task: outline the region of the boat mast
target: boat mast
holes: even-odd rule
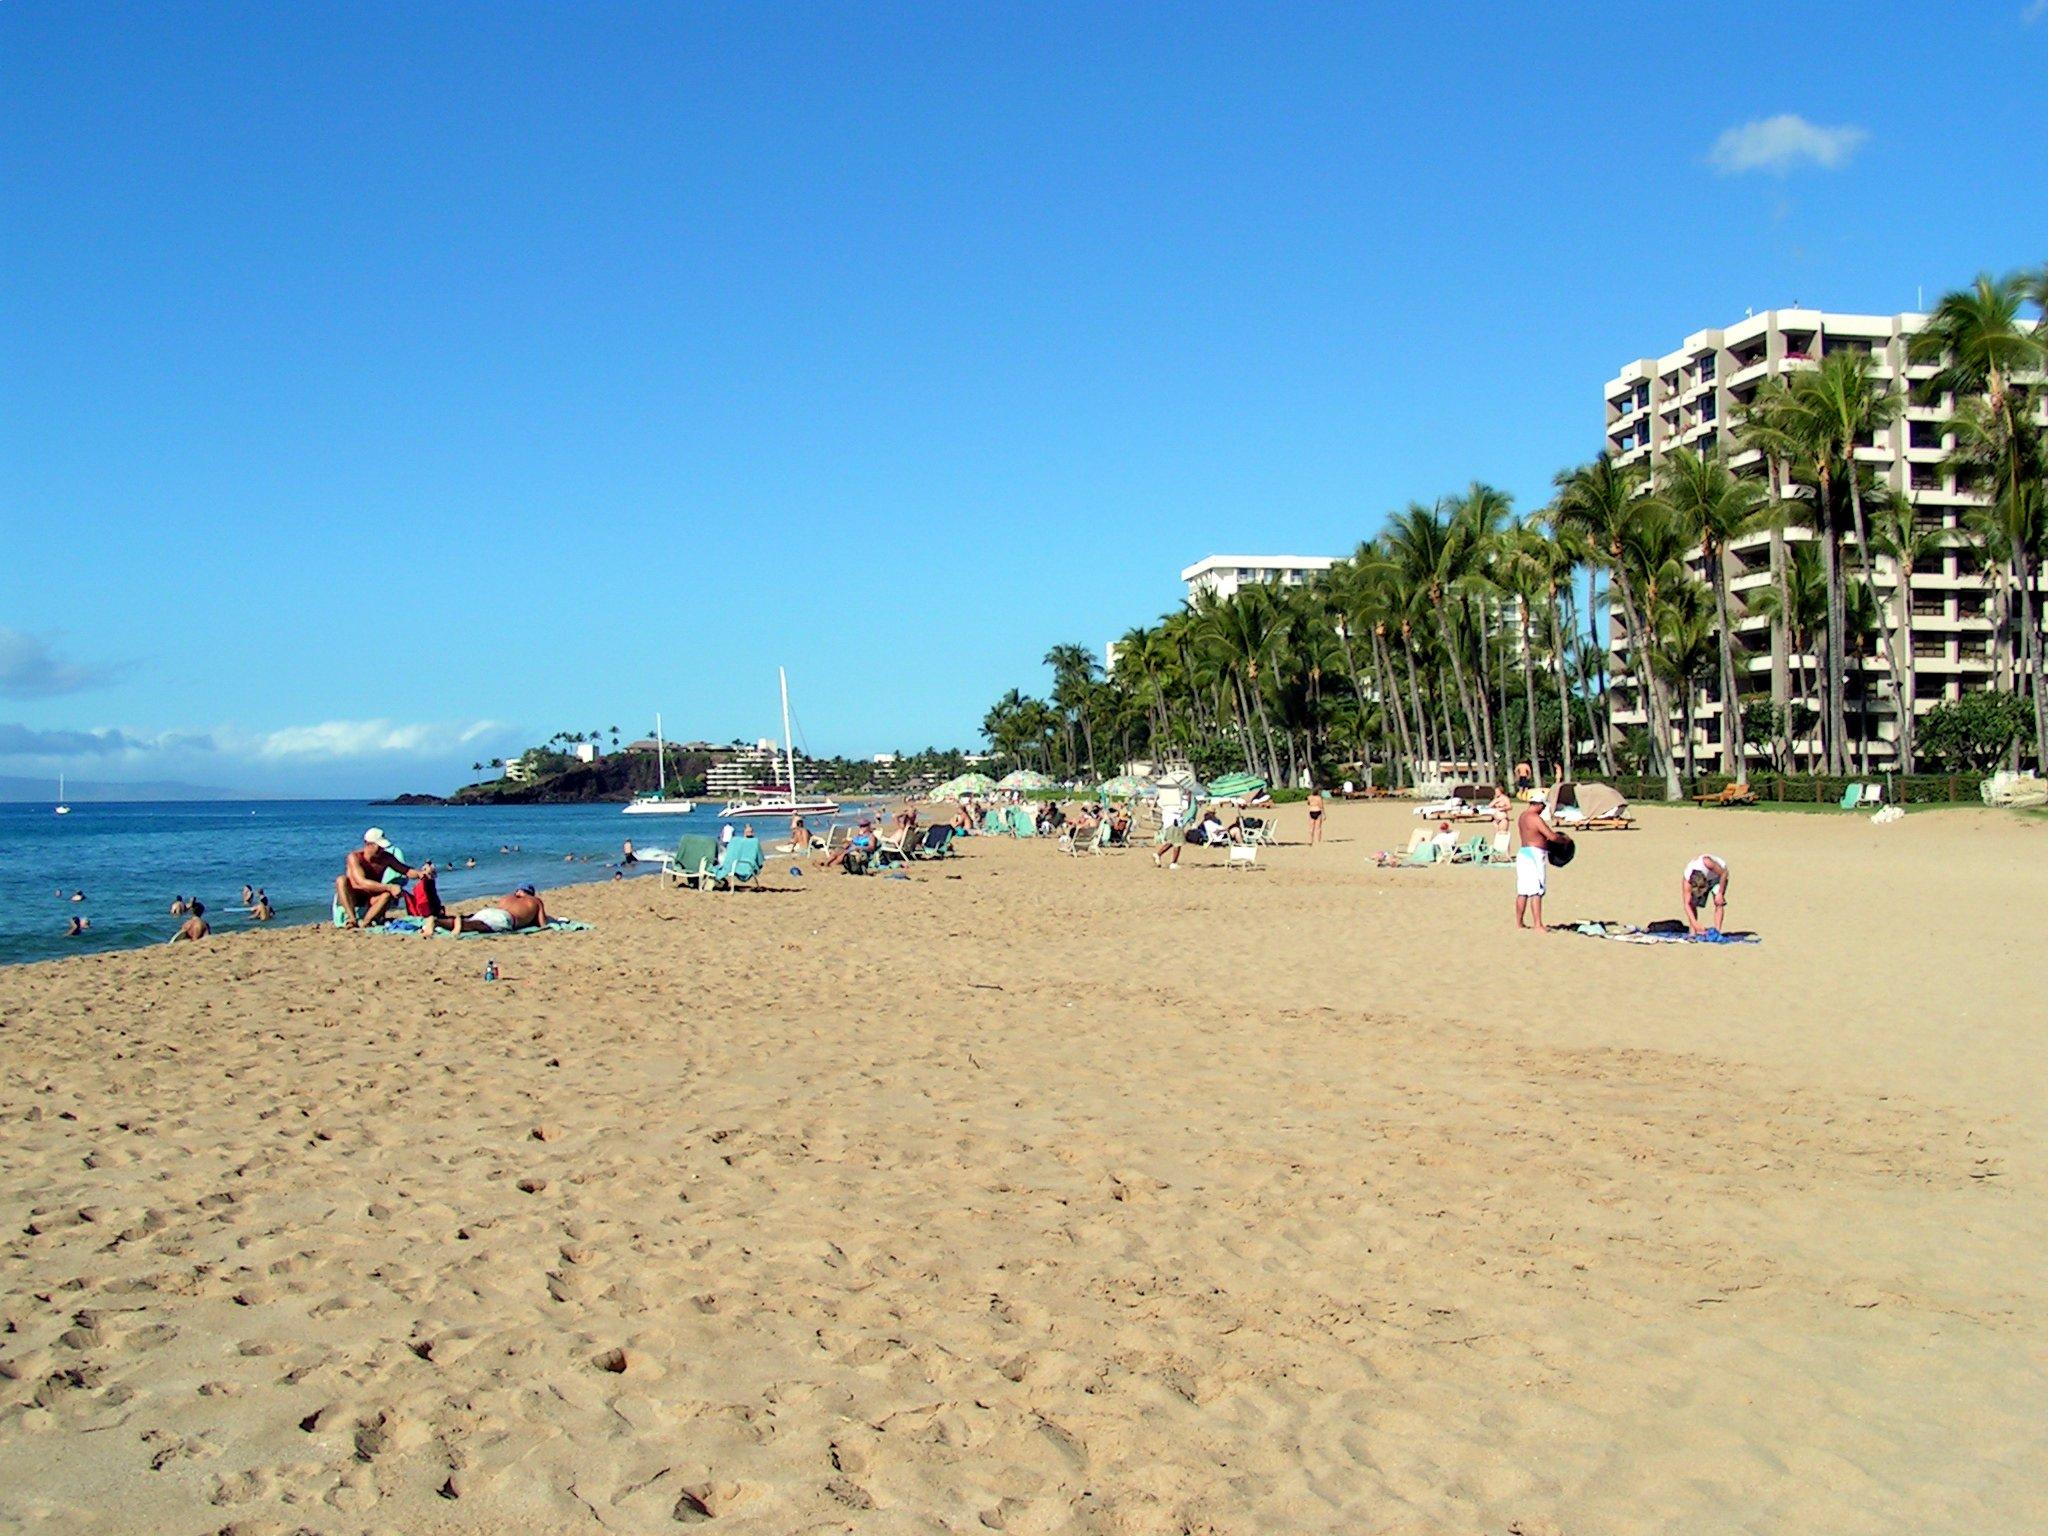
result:
[[[793,759],[793,746],[790,725],[786,669],[778,667],[781,697],[782,721],[784,730],[786,769],[788,777],[788,791],[792,805],[798,800],[798,794]]]
[[[665,799],[665,746],[662,733],[661,715],[657,711],[656,722],[658,777],[657,798]]]

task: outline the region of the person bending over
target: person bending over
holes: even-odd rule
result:
[[[1730,876],[1726,861],[1718,856],[1702,854],[1686,864],[1682,877],[1682,900],[1689,930],[1697,936],[1703,932],[1702,914],[1710,901],[1713,909],[1712,931],[1718,932],[1724,930]]]
[[[389,840],[380,828],[365,831],[363,845],[348,855],[343,874],[336,879],[335,900],[347,914],[344,926],[351,929],[382,920],[390,907],[401,899],[403,892],[399,884],[385,881],[381,876],[392,871],[410,878],[419,872],[395,857]]]

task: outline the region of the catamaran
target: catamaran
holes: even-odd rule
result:
[[[756,787],[727,803],[719,813],[722,818],[760,818],[764,819],[834,815],[841,809],[837,801],[825,796],[802,796],[797,791],[790,720],[786,671],[778,667],[784,737],[786,782]]]
[[[657,712],[655,733],[657,744],[658,786],[654,791],[640,793],[622,808],[622,814],[635,815],[664,815],[687,814],[696,811],[695,802],[686,798],[669,798],[666,791],[665,764],[665,744],[662,737],[661,718]]]
[[[65,800],[64,776],[60,773],[59,793],[55,807],[54,814],[61,816],[71,814],[71,808]]]

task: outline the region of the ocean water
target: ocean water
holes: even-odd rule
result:
[[[48,805],[0,804],[0,964],[164,942],[180,924],[168,911],[174,896],[200,897],[216,933],[253,929],[239,900],[244,882],[267,890],[281,924],[329,921],[334,878],[367,827],[379,826],[415,865],[430,858],[441,868],[440,891],[451,902],[509,891],[520,885],[608,879],[626,837],[638,848],[672,848],[677,836],[719,829],[716,804],[682,816],[623,816],[619,805],[500,807],[374,807],[359,801],[78,803],[61,818]],[[91,920],[87,934],[66,936],[74,913]],[[642,866],[630,878],[654,872]]]

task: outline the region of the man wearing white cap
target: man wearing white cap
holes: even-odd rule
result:
[[[390,870],[410,878],[418,872],[395,857],[389,840],[381,829],[372,827],[364,833],[363,847],[348,854],[343,873],[337,879],[335,887],[336,901],[347,914],[346,927],[357,928],[363,922],[378,923],[393,903],[401,899],[403,891],[399,884],[381,878]]]

